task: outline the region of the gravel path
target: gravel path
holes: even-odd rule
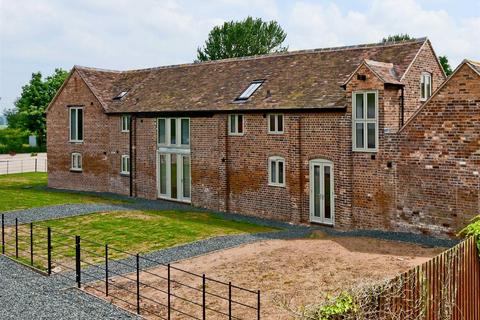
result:
[[[59,276],[46,277],[10,260],[0,255],[0,319],[4,320],[23,319],[65,319],[80,320],[103,319],[138,319],[140,318],[120,309],[113,305],[71,287],[73,282],[65,281]]]

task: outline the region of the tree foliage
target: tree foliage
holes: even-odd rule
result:
[[[254,19],[248,16],[245,20],[225,22],[222,26],[215,26],[210,32],[204,46],[197,49],[197,59],[201,61],[216,60],[220,59],[240,57],[286,51],[287,47],[282,46],[287,35],[278,23],[274,21],[266,22],[259,18]]]
[[[53,74],[43,79],[41,72],[33,73],[30,82],[22,87],[22,92],[20,97],[15,101],[14,108],[6,111],[5,114],[10,127],[24,130],[38,137],[39,145],[44,145],[46,134],[46,124],[45,109],[51,101],[60,87],[68,76],[68,72],[62,69],[56,69]]]
[[[414,38],[407,34],[397,34],[393,35],[388,35],[388,37],[382,39],[383,44],[384,43],[389,42],[399,42],[404,41],[413,40]]]
[[[453,71],[449,63],[448,59],[445,55],[443,56],[439,56],[439,60],[441,65],[447,76],[451,75],[453,72]]]

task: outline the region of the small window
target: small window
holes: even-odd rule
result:
[[[82,142],[83,140],[83,108],[81,107],[71,107],[70,109],[69,107],[70,121],[70,142]]]
[[[127,93],[127,91],[123,91],[121,92],[116,96],[112,99],[114,100],[121,100]]]
[[[235,99],[237,101],[244,101],[249,99],[259,87],[263,84],[264,80],[255,80]]]
[[[269,176],[269,185],[272,186],[285,186],[285,162],[284,158],[275,156],[269,158],[268,166]]]
[[[157,118],[157,141],[158,145],[167,146],[188,147],[190,144],[190,118]]]
[[[421,76],[421,100],[424,101],[428,99],[431,95],[432,89],[432,78],[430,73],[426,72],[423,72]]]
[[[121,174],[130,174],[130,159],[129,155],[122,155],[121,160]]]
[[[131,117],[128,115],[123,115],[121,118],[121,123],[122,127],[121,131],[124,132],[128,132],[130,131]]]
[[[74,171],[82,171],[82,155],[79,153],[72,153],[71,158],[71,170]]]
[[[244,131],[244,119],[243,115],[239,115],[235,114],[236,115],[229,115],[228,125],[229,129],[229,134],[232,135],[243,135]]]
[[[355,92],[352,97],[353,119],[352,123],[353,127],[352,137],[353,151],[375,152],[377,150],[378,140],[378,105],[377,92]]]
[[[284,126],[283,115],[281,114],[270,114],[268,118],[268,133],[273,134],[280,134],[284,133]]]

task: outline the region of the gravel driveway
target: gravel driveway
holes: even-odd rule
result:
[[[110,304],[71,287],[72,282],[68,282],[59,276],[46,277],[35,272],[28,268],[16,263],[5,257],[0,256],[0,319],[4,320],[17,319],[73,319],[77,320],[106,319],[139,319],[139,318]]]

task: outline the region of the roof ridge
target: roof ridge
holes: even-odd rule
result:
[[[331,52],[362,49],[380,47],[389,47],[398,46],[416,43],[423,43],[429,38],[424,37],[409,40],[371,43],[345,46],[330,47],[311,49],[306,49],[291,51],[270,53],[266,54],[242,57],[230,58],[200,62],[195,62],[176,64],[161,66],[139,69],[123,70],[125,71],[81,66],[75,65],[75,67],[92,71],[119,73],[128,73],[141,72],[164,69],[197,66],[225,63],[239,61],[264,59],[266,58],[290,56],[302,54],[307,54],[323,52]]]

